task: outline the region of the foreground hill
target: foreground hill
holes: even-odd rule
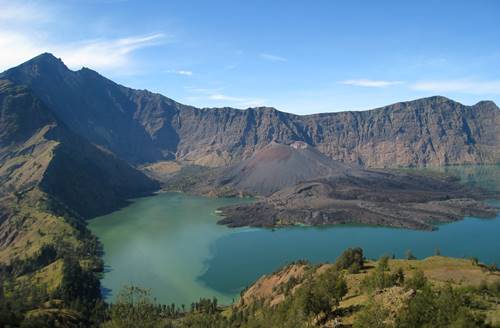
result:
[[[49,54],[43,54],[19,66],[2,73],[3,77],[27,86],[57,114],[58,118],[72,130],[90,141],[107,149],[119,157],[133,163],[155,162],[166,159],[175,159],[203,165],[218,166],[233,164],[250,157],[254,151],[265,147],[272,141],[289,144],[295,141],[302,141],[315,147],[324,154],[335,159],[371,167],[422,166],[428,165],[498,163],[500,159],[500,118],[498,106],[491,102],[481,102],[473,106],[466,106],[443,97],[433,97],[400,103],[368,111],[332,113],[301,116],[281,112],[273,108],[262,107],[243,110],[228,108],[201,109],[183,105],[161,95],[142,90],[134,90],[119,85],[86,68],[76,71],[69,70],[60,60]]]
[[[298,261],[262,277],[242,291],[240,299],[228,307],[220,307],[215,299],[202,298],[197,302],[192,303],[190,310],[184,311],[174,306],[164,306],[155,303],[145,290],[136,287],[123,289],[120,300],[110,308],[110,316],[104,327],[136,326],[155,327],[238,327],[242,328],[261,327],[283,328],[294,327],[344,327],[367,328],[438,327],[497,327],[500,323],[500,274],[493,265],[487,266],[472,259],[458,259],[436,256],[420,260],[412,258],[406,260],[383,257],[376,261],[364,259],[362,248],[347,249],[335,262],[316,265],[303,261]],[[139,298],[142,302],[133,302]]]
[[[311,265],[306,262],[300,262],[289,265],[274,273],[261,278],[243,292],[239,301],[232,310],[236,312],[248,312],[249,327],[265,324],[270,327],[285,327],[293,323],[295,327],[468,327],[486,327],[500,324],[500,307],[498,307],[500,279],[499,273],[468,259],[456,259],[439,256],[435,256],[420,260],[398,260],[382,258],[377,261],[361,261],[355,256],[363,252],[358,249],[349,249],[333,264]]]

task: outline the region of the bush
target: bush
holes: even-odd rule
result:
[[[468,308],[469,300],[466,294],[459,290],[453,289],[450,285],[434,292],[428,283],[410,301],[407,308],[399,314],[396,320],[396,326],[401,328],[426,327],[484,327],[484,318],[476,315]]]
[[[347,270],[351,273],[357,273],[363,268],[364,264],[364,260],[363,251],[361,248],[357,247],[358,248],[349,248],[342,253],[337,259],[335,263],[336,267],[341,270]]]
[[[367,276],[366,276],[362,282],[362,285],[366,290],[371,291],[387,288],[398,284],[402,284],[404,280],[404,274],[401,268],[395,273],[390,272],[388,263],[389,259],[387,256],[379,258],[376,268]]]
[[[385,328],[389,326],[384,322],[388,318],[389,312],[379,303],[372,300],[358,313],[355,319],[354,323],[353,328]]]
[[[333,307],[337,306],[342,298],[347,292],[347,284],[342,274],[335,268],[330,268],[313,280],[310,280],[301,287],[297,296],[301,300],[303,313],[307,316],[312,315],[316,315],[322,312],[327,313],[331,312]]]
[[[423,288],[427,285],[428,281],[424,274],[422,270],[416,270],[412,277],[408,278],[405,282],[405,287],[409,289],[418,290]]]

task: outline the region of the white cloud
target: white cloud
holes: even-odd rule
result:
[[[178,70],[177,73],[178,74],[180,75],[191,76],[193,75],[193,72],[189,70]]]
[[[151,34],[153,35],[137,36],[114,39],[101,39],[85,41],[67,45],[55,45],[53,51],[56,56],[60,56],[65,63],[70,67],[74,68],[78,68],[82,66],[86,66],[91,68],[109,70],[123,68],[130,64],[130,54],[135,51],[142,48],[159,44],[165,36],[162,34]]]
[[[192,76],[193,74],[194,73],[190,70],[167,70],[166,73],[170,73],[180,75],[188,76]]]
[[[215,93],[217,94],[212,94],[208,96],[209,99],[221,102],[225,104],[229,103],[230,104],[237,107],[256,107],[263,106],[266,101],[265,99],[255,98],[251,98],[239,97],[231,96],[219,93]]]
[[[412,89],[420,91],[441,92],[459,92],[478,95],[483,94],[500,94],[500,80],[481,81],[463,80],[436,80],[432,81],[423,81],[414,83],[411,87]]]
[[[14,31],[2,30],[0,34],[0,71],[19,64],[43,52],[51,52],[57,57],[61,57],[64,62],[71,68],[78,69],[84,66],[94,69],[107,71],[121,69],[125,68],[131,64],[131,54],[135,51],[146,47],[160,44],[166,37],[162,34],[156,34],[141,36],[132,36],[123,38],[111,39],[104,39],[89,40],[62,44],[50,42],[37,37]]]
[[[0,71],[17,65],[31,58],[44,52],[50,52],[59,57],[71,68],[77,69],[83,66],[105,71],[124,71],[132,65],[132,53],[145,47],[157,45],[165,42],[166,36],[161,33],[142,35],[135,35],[118,38],[107,38],[54,41],[53,37],[58,36],[58,31],[54,30],[54,23],[57,17],[58,27],[64,26],[64,15],[59,8],[53,6],[49,3],[42,6],[34,2],[25,3],[0,0]]]
[[[183,100],[198,104],[200,106],[228,106],[240,108],[257,107],[264,106],[267,100],[262,98],[257,98],[234,96],[229,95],[223,92],[224,87],[212,88],[204,88],[186,87],[186,91],[192,95],[184,98]]]
[[[41,6],[31,2],[29,3],[25,3],[9,1],[4,1],[0,0],[0,23],[7,23],[12,24],[23,23],[30,22],[28,23],[39,22],[47,22],[51,20],[52,16],[48,7],[46,6]]]
[[[222,94],[213,94],[209,96],[209,99],[216,100],[228,101],[232,101],[237,102],[244,101],[244,98],[230,96]]]
[[[259,53],[259,57],[266,60],[277,62],[286,62],[287,60],[286,58],[279,56],[265,53],[261,53],[260,55]]]
[[[0,71],[4,70],[21,63],[43,52],[43,47],[34,40],[22,34],[20,34],[3,30],[0,30]]]
[[[400,81],[393,81],[381,80],[359,79],[351,79],[353,80],[348,80],[340,81],[341,84],[348,85],[365,87],[380,88],[386,87],[388,86],[401,84],[404,82]]]

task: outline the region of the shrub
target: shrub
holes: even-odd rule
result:
[[[404,280],[404,274],[401,269],[394,273],[390,273],[388,264],[389,258],[386,256],[379,258],[376,268],[367,276],[363,279],[362,285],[366,290],[371,291],[387,288],[402,283]]]
[[[351,273],[357,273],[363,268],[364,264],[364,260],[363,251],[361,248],[357,247],[358,248],[349,248],[342,253],[337,259],[335,263],[336,267],[341,270],[347,270]]]
[[[406,279],[405,283],[405,287],[409,289],[418,290],[423,288],[427,285],[428,281],[424,274],[422,270],[417,270],[410,278]]]
[[[389,326],[385,322],[389,314],[388,310],[384,308],[381,304],[373,300],[371,300],[358,314],[355,319],[354,323],[353,328],[385,328]]]

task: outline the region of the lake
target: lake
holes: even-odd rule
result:
[[[164,193],[134,200],[129,206],[108,215],[91,220],[89,227],[99,238],[103,244],[106,269],[102,282],[106,298],[112,301],[122,286],[130,284],[152,289],[152,294],[162,303],[190,304],[201,297],[217,297],[222,304],[228,304],[239,295],[240,290],[263,274],[272,272],[288,262],[299,259],[306,259],[314,263],[333,261],[345,248],[359,246],[363,248],[367,257],[374,258],[387,254],[402,258],[408,249],[419,258],[433,255],[438,247],[442,255],[457,257],[469,257],[474,256],[487,263],[500,262],[500,215],[493,219],[466,218],[462,221],[441,225],[437,231],[417,231],[400,229],[349,225],[330,227],[295,227],[276,229],[241,228],[233,229],[217,225],[216,208],[249,200],[221,198],[207,198],[175,193]],[[467,166],[440,168],[435,170],[456,175],[465,183],[493,190],[500,191],[500,165],[492,166]],[[495,205],[500,207],[500,201],[490,201]]]

